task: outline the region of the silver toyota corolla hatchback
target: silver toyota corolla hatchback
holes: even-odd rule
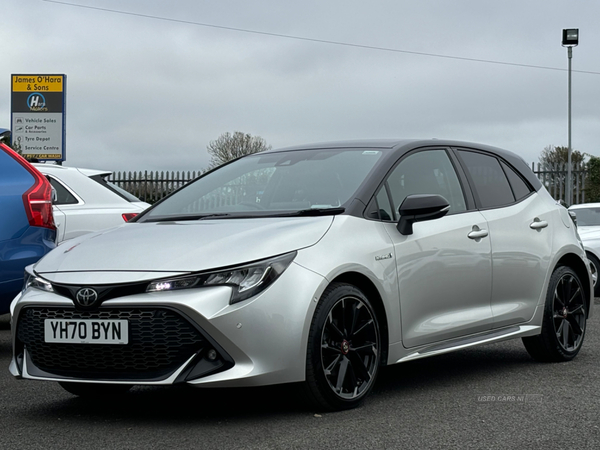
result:
[[[306,395],[323,410],[354,408],[369,394],[381,367],[482,344],[520,337],[533,358],[544,361],[572,360],[581,348],[591,307],[592,284],[586,255],[567,210],[552,199],[525,163],[511,152],[476,144],[438,140],[345,141],[296,147],[246,156],[209,172],[120,227],[67,241],[27,270],[25,287],[12,304],[13,357],[9,371],[18,378],[57,381],[69,392],[84,396],[121,393],[135,385],[255,386],[303,381]]]

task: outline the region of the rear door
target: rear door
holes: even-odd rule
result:
[[[458,154],[466,169],[470,182],[475,188],[476,202],[488,224],[492,250],[493,279],[491,304],[495,328],[528,321],[533,315],[540,296],[549,267],[552,248],[551,212],[548,211],[547,202],[543,201],[529,184],[505,161],[494,155],[470,150],[459,150]]]

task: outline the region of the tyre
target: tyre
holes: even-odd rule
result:
[[[594,297],[600,297],[600,283],[598,283],[598,279],[600,267],[600,262],[597,257],[590,253],[587,253],[588,260],[591,264],[591,272],[594,290]]]
[[[130,390],[132,385],[114,384],[84,383],[68,382],[59,382],[59,385],[68,392],[77,396],[92,398],[102,398],[106,396],[113,396],[123,394]]]
[[[585,336],[587,313],[585,293],[582,284],[577,275],[571,268],[564,266],[559,266],[553,273],[551,277],[546,298],[541,333],[536,336],[523,338],[523,342],[528,353],[536,360],[548,362],[568,361],[574,358],[580,350]]]
[[[379,369],[382,349],[379,324],[375,311],[365,295],[357,288],[349,284],[335,283],[326,288],[316,309],[309,332],[304,390],[309,400],[317,407],[324,410],[341,410],[353,408],[361,404],[373,387]]]

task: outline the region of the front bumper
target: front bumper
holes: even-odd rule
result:
[[[304,381],[307,334],[316,303],[326,283],[321,276],[292,263],[275,283],[255,297],[233,305],[229,305],[230,287],[209,287],[176,291],[138,294],[107,300],[96,311],[77,311],[70,298],[29,288],[16,299],[12,318],[13,356],[9,369],[15,377],[40,380],[159,385],[187,382],[194,385],[244,386]],[[69,344],[44,342],[44,319],[123,319],[129,322],[130,341],[127,345],[103,344]]]

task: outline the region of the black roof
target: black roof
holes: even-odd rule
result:
[[[538,191],[542,185],[540,181],[527,164],[522,158],[514,153],[504,149],[483,144],[461,141],[441,139],[364,139],[360,140],[346,140],[317,143],[293,146],[277,149],[270,150],[263,153],[270,153],[314,149],[357,148],[366,148],[383,150],[388,149],[390,153],[388,157],[396,159],[406,153],[419,148],[434,147],[447,147],[477,150],[497,155],[506,161],[515,169]]]

